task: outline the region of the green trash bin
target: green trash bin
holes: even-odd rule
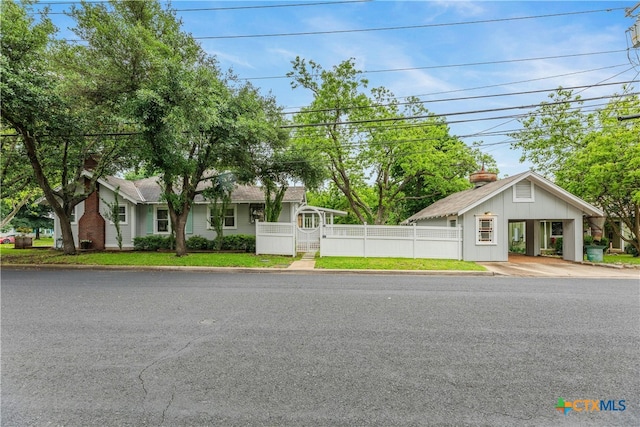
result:
[[[587,258],[588,261],[595,262],[603,262],[603,257],[604,249],[606,249],[606,246],[602,246],[590,245],[591,246],[586,246]]]

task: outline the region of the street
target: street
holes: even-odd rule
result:
[[[378,275],[248,274],[154,271],[24,270],[4,268],[1,273],[2,426],[384,426],[463,425],[520,426],[595,425],[640,426],[640,281],[627,279],[475,277]],[[578,405],[566,415],[554,408],[559,400],[615,401],[617,410],[588,410]]]

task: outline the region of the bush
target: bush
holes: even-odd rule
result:
[[[194,235],[186,240],[186,245],[187,249],[192,250],[205,250],[209,249],[209,240],[203,237],[198,235]]]
[[[591,246],[593,243],[593,236],[591,235],[585,234],[583,237],[584,246]]]
[[[176,246],[174,245],[175,240],[173,236],[148,235],[150,236],[138,237],[134,237],[134,250],[145,251],[156,251],[160,249],[172,249]]]
[[[555,241],[555,249],[557,254],[562,254],[563,252],[563,239],[562,237],[558,237]]]
[[[634,246],[631,244],[627,244],[625,247],[625,253],[632,255],[634,257],[638,257],[639,255],[639,253],[635,246]]]
[[[236,234],[238,235],[229,235],[223,237],[222,250],[231,250],[249,252],[255,252],[256,246],[256,237],[252,235]]]

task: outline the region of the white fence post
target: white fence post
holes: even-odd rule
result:
[[[412,249],[412,253],[414,260],[416,257],[416,250],[417,232],[416,223],[414,222],[412,223],[413,227],[413,236]]]
[[[367,224],[368,223],[364,222],[363,227],[364,234],[363,243],[363,257],[366,258],[367,256]]]

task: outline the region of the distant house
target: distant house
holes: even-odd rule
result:
[[[583,261],[583,225],[585,217],[601,217],[605,214],[599,209],[568,192],[536,173],[529,171],[498,180],[495,174],[482,171],[470,176],[475,188],[455,193],[429,206],[407,219],[404,223],[431,226],[462,226],[463,259],[470,261],[508,261],[509,249],[516,241],[523,242],[526,255],[535,256],[541,254],[541,250],[549,244],[547,239],[563,237],[563,246],[562,255],[564,259],[575,261]]]
[[[162,201],[160,184],[157,177],[131,181],[111,176],[97,180],[96,190],[83,202],[76,206],[71,221],[74,238],[77,245],[80,240],[92,240],[92,248],[99,249],[117,248],[115,225],[106,219],[107,203],[113,203],[117,189],[119,196],[120,223],[122,236],[123,248],[133,248],[133,238],[151,235],[167,235],[171,233],[169,213],[166,202]],[[265,198],[261,188],[256,186],[237,185],[231,195],[231,202],[224,215],[224,235],[239,234],[255,234],[255,220],[264,220]],[[186,227],[186,239],[196,234],[211,240],[217,236],[211,224],[210,202],[199,195],[195,199],[194,204],[189,214]],[[278,221],[291,222],[298,208],[306,203],[305,188],[300,186],[288,187],[283,200],[283,208]],[[54,218],[54,236],[56,240],[61,237],[59,217]]]

